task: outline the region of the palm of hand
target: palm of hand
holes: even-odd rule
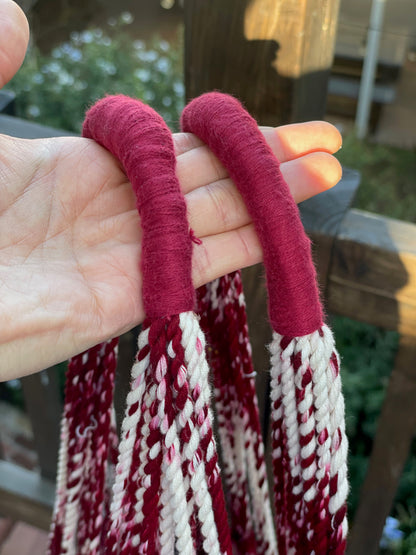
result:
[[[95,329],[94,335],[98,339],[115,335],[131,327],[143,318],[140,290],[141,280],[138,263],[141,237],[139,219],[130,185],[110,154],[91,141],[76,138],[41,142],[38,149],[29,148],[29,143],[9,141],[2,150],[4,163],[0,163],[0,192],[2,215],[0,219],[0,277],[7,284],[6,274],[13,267],[12,297],[25,291],[25,304],[31,311],[45,313],[45,332],[50,322],[60,321],[64,327],[72,328],[78,344],[74,348],[84,347],[82,338],[91,335],[91,328]]]

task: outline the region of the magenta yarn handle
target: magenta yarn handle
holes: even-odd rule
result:
[[[183,112],[181,121],[183,131],[193,133],[205,142],[224,165],[241,193],[253,221],[263,249],[269,299],[269,315],[273,329],[283,335],[294,337],[308,334],[322,327],[323,316],[316,279],[316,274],[311,255],[310,242],[304,231],[297,207],[280,171],[279,163],[266,142],[255,121],[235,98],[225,94],[214,92],[204,94],[190,102]]]
[[[194,309],[194,291],[191,275],[192,243],[189,232],[185,202],[175,173],[176,161],[171,133],[161,117],[152,109],[138,100],[120,95],[106,97],[99,101],[87,112],[83,127],[83,136],[93,139],[112,153],[122,164],[134,190],[143,232],[141,265],[143,277],[142,293],[145,313],[149,318],[157,318],[175,314]]]

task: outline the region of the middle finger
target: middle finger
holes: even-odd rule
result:
[[[188,211],[189,224],[198,237],[204,237],[229,231],[247,225],[251,220],[243,200],[232,180],[227,177],[194,190],[185,195]],[[300,202],[333,186],[340,180],[342,171],[340,164],[331,154],[316,152],[288,162],[282,163],[280,167],[283,176],[296,202]]]

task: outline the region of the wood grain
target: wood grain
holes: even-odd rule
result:
[[[350,210],[346,216],[341,226],[335,243],[332,263],[328,280],[328,307],[330,311],[388,329],[396,330],[405,335],[416,336],[416,228],[414,224],[391,219],[359,210]]]
[[[339,0],[209,0],[185,0],[185,81],[187,98],[192,98],[206,91],[215,89],[234,94],[243,101],[250,112],[261,124],[271,125],[322,118],[325,110],[326,93],[329,70],[332,64]]]

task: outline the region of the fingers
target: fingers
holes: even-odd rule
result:
[[[291,160],[312,152],[322,151],[332,154],[338,151],[342,144],[342,137],[336,127],[327,122],[321,121],[312,121],[310,122],[286,125],[275,128],[267,127],[261,129],[266,139],[279,161],[283,162]]]
[[[194,286],[198,287],[221,276],[231,272],[257,263],[262,260],[262,250],[257,236],[252,223],[239,229],[216,235],[214,235],[204,238],[201,245],[195,245],[193,251],[193,263],[192,265]]]
[[[274,153],[280,162],[286,162],[313,152],[320,152],[333,153],[340,149],[341,137],[337,129],[327,122],[309,122],[305,123],[288,125],[276,128],[265,128],[261,129]],[[190,134],[174,134],[174,141],[177,154],[177,174],[185,193],[226,177],[228,172],[206,146],[201,144],[201,140]]]
[[[196,235],[200,238],[236,229],[249,223],[250,219],[244,203],[238,191],[230,179],[226,178],[194,190],[186,195],[189,222]],[[281,171],[290,188],[296,202],[300,202],[335,185],[341,177],[342,170],[338,161],[329,154],[321,152],[307,154],[300,158],[281,164]]]
[[[193,271],[194,283],[196,287],[232,271],[252,265],[262,261],[262,250],[259,240],[241,197],[230,179],[224,179],[186,194],[190,225],[194,230],[196,235],[202,239],[202,244],[193,246]],[[280,168],[297,202],[316,194],[334,185],[340,179],[342,171],[339,162],[329,154],[322,152],[313,152],[298,159],[283,163]]]
[[[29,29],[27,20],[22,10],[16,3],[11,0],[0,0],[0,88],[4,86],[14,75],[22,64],[25,54],[29,38]]]
[[[333,156],[325,152],[313,152],[302,157],[285,163],[281,165],[281,169],[283,176],[289,187],[296,202],[299,203],[336,185],[342,176],[342,167],[338,160]]]

